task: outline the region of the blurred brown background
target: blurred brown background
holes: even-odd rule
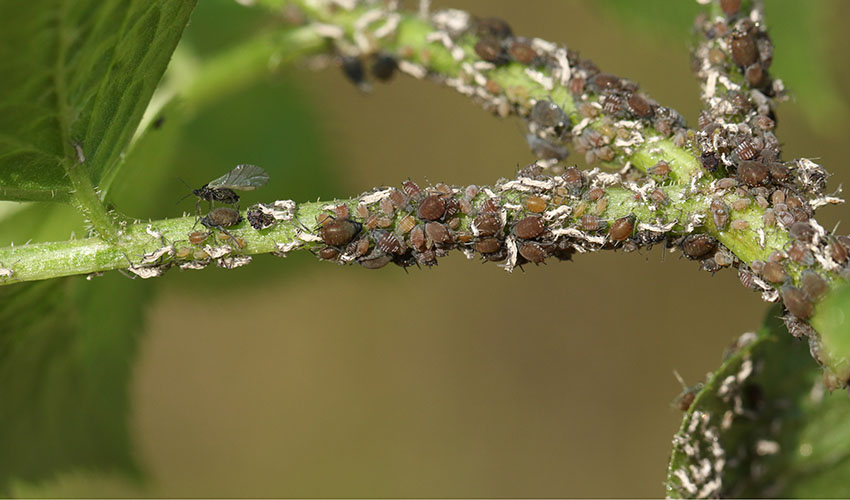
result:
[[[609,253],[579,256],[573,262],[526,268],[513,274],[454,255],[430,270],[386,268],[378,272],[321,263],[307,253],[282,260],[264,256],[237,272],[170,273],[156,285],[163,289],[150,309],[148,331],[135,369],[133,419],[139,457],[152,481],[146,489],[103,475],[70,475],[37,491],[39,495],[355,497],[581,497],[660,496],[672,436],[681,418],[670,404],[681,389],[672,372],[695,384],[718,365],[723,348],[741,332],[757,329],[767,306],[739,284],[734,272],[701,273],[697,265],[656,248],[640,254]],[[411,177],[418,182],[487,183],[532,160],[517,121],[496,119],[451,90],[403,77],[364,96],[333,68],[319,72],[292,67],[259,87],[225,102],[217,112],[230,117],[217,132],[187,147],[175,169],[196,163],[202,176],[213,177],[231,165],[215,157],[215,147],[225,147],[235,162],[255,160],[258,134],[278,147],[263,164],[273,172],[272,183],[251,199],[342,197]],[[693,125],[699,110],[698,89],[689,69],[686,37],[658,36],[624,28],[623,20],[594,2],[459,0],[439,3],[510,20],[515,32],[567,43],[608,71],[633,79],[658,100],[679,110]],[[850,128],[846,116],[815,126],[792,101],[779,107],[779,131],[785,158],[816,157],[835,174],[831,187],[850,181],[844,151]],[[264,96],[295,89],[301,107],[313,113],[323,149],[291,159],[285,148],[287,137],[250,119],[270,112]],[[320,188],[294,193],[282,171],[328,169],[329,181]],[[830,55],[848,46],[848,34],[835,28],[828,38]],[[848,68],[835,61],[832,74],[848,99]],[[829,230],[847,209],[825,208],[820,216]],[[849,4],[834,2],[835,20],[850,16]],[[203,127],[203,115],[185,127]]]

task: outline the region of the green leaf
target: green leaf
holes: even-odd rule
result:
[[[812,360],[806,343],[791,336],[779,319],[782,309],[775,307],[769,311],[765,324],[758,334],[746,334],[740,338],[719,369],[699,392],[684,417],[682,425],[675,437],[666,486],[670,497],[847,497],[850,493],[850,430],[850,400],[844,390],[829,394],[824,387],[821,370]]]
[[[0,0],[0,18],[4,21],[0,34],[0,134],[0,199],[56,201],[68,200],[72,189],[66,170],[83,167],[94,185],[105,188],[121,163],[121,154],[132,136],[188,20],[196,0],[35,0],[24,2],[17,0]],[[80,153],[85,160],[82,166],[77,165]]]
[[[827,367],[834,374],[845,381],[850,377],[850,317],[850,285],[844,284],[832,290],[816,307],[815,313],[811,320],[812,326],[820,333],[823,344]]]
[[[133,359],[144,321],[144,307],[149,295],[150,286],[142,286],[113,273],[90,281],[78,277],[0,287],[0,395],[0,493],[8,491],[12,482],[32,482],[51,478],[62,472],[94,469],[138,477],[138,469],[134,461],[128,428],[129,386]]]

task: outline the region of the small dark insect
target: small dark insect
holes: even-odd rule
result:
[[[721,8],[727,16],[731,16],[737,14],[741,4],[741,0],[721,0],[720,3]]]
[[[821,275],[814,271],[810,270],[805,270],[801,276],[801,287],[812,300],[818,300],[829,290],[829,286],[826,280]]]
[[[768,282],[775,283],[782,283],[787,279],[787,275],[781,263],[777,262],[766,262],[762,270],[762,275]]]
[[[404,249],[401,242],[394,234],[383,231],[375,231],[376,241],[376,248],[385,253],[390,254],[398,254],[402,253]]]
[[[711,202],[710,207],[712,214],[713,220],[718,231],[724,231],[728,226],[730,216],[729,215],[729,208],[722,200],[716,199]]]
[[[422,195],[422,191],[420,187],[414,182],[410,180],[402,181],[402,188],[405,194],[409,197],[415,200],[421,199]]]
[[[600,220],[597,216],[589,214],[584,214],[580,219],[580,224],[583,230],[588,231],[596,231],[602,228],[602,224]]]
[[[718,158],[714,152],[704,152],[701,156],[702,167],[708,171],[713,172],[717,169],[719,162]]]
[[[153,128],[156,130],[160,129],[163,125],[165,121],[165,117],[164,115],[160,115],[160,116],[156,118],[152,124]]]
[[[200,219],[201,224],[210,229],[218,229],[224,231],[224,227],[230,227],[239,224],[243,219],[237,210],[225,207],[220,207],[212,210],[205,216]]]
[[[620,87],[621,83],[620,78],[615,75],[606,73],[598,73],[592,80],[593,84],[600,90],[612,89],[616,89]]]
[[[501,228],[501,222],[498,216],[492,213],[483,213],[475,218],[472,224],[479,236],[494,236]]]
[[[501,43],[497,40],[493,38],[488,37],[486,38],[481,38],[476,44],[474,48],[475,52],[482,60],[496,64],[501,64],[507,62],[502,49]]]
[[[443,217],[446,211],[446,202],[441,196],[435,195],[431,195],[423,199],[417,210],[418,217],[424,220],[433,221],[440,219]]]
[[[453,236],[446,226],[437,222],[428,222],[425,226],[425,232],[427,237],[436,244],[443,245],[452,243],[454,239]]]
[[[199,245],[205,241],[210,235],[210,233],[197,231],[193,231],[195,232],[190,233],[188,237],[190,243],[194,245]]]
[[[814,235],[814,230],[812,226],[807,222],[794,222],[789,229],[789,234],[793,239],[804,242],[811,242]]]
[[[247,219],[252,227],[257,230],[260,230],[268,228],[275,224],[276,220],[272,215],[264,212],[257,206],[250,208],[247,212]]]
[[[769,172],[768,167],[761,163],[753,161],[741,161],[738,166],[737,175],[738,180],[750,186],[757,186],[766,182],[768,178]]]
[[[397,67],[397,63],[394,57],[390,55],[381,53],[383,54],[378,55],[372,65],[371,70],[373,76],[381,81],[389,81],[393,76]]]
[[[713,251],[714,251],[717,245],[717,240],[708,235],[702,234],[695,234],[687,236],[682,244],[683,253],[688,257],[692,259],[697,259],[707,255]]]
[[[378,269],[384,267],[393,260],[393,256],[385,253],[379,250],[375,249],[368,255],[358,258],[357,261],[361,266],[367,269]]]
[[[488,254],[493,253],[499,251],[502,247],[502,243],[499,239],[491,237],[487,237],[489,238],[484,238],[475,243],[475,249],[483,254]]]
[[[754,63],[758,60],[759,55],[755,40],[751,33],[747,32],[745,33],[733,33],[731,43],[731,51],[733,59],[738,66],[742,67],[746,67]]]
[[[194,189],[191,193],[199,198],[198,203],[203,200],[209,201],[211,206],[214,201],[227,204],[237,204],[240,198],[233,190],[249,191],[265,185],[269,178],[265,170],[258,166],[249,164],[241,164],[222,176],[211,181],[200,188]]]
[[[625,216],[614,221],[609,228],[609,237],[614,241],[622,241],[628,238],[632,233],[634,229],[635,218],[632,216]]]
[[[325,244],[331,246],[340,246],[348,244],[359,233],[362,228],[361,224],[355,221],[348,219],[331,219],[322,225],[320,231],[320,236]]]
[[[651,116],[653,112],[652,107],[648,100],[635,92],[628,97],[628,107],[633,114],[641,118],[647,118]]]
[[[516,39],[511,42],[508,50],[512,59],[522,64],[530,65],[536,61],[539,56],[532,46],[528,41],[520,39]]]
[[[318,256],[322,259],[326,260],[330,260],[334,259],[339,255],[339,251],[336,247],[324,247],[318,251]]]
[[[541,99],[536,102],[532,108],[530,117],[532,121],[545,128],[549,127],[556,128],[562,127],[567,123],[568,118],[560,106],[549,100]]]
[[[759,152],[756,146],[753,141],[747,139],[742,141],[735,149],[735,151],[741,160],[749,160],[755,157]]]
[[[480,37],[492,37],[498,39],[504,39],[512,36],[512,30],[509,25],[505,20],[495,17],[476,19],[474,22],[474,29],[476,34]]]
[[[542,222],[542,219],[538,216],[529,216],[520,220],[514,225],[513,232],[518,238],[525,239],[533,239],[540,235],[545,231],[545,227]]]
[[[755,88],[759,88],[762,83],[763,83],[765,75],[765,71],[760,64],[753,64],[746,68],[745,75],[747,80],[751,87]]]
[[[783,299],[783,303],[790,313],[800,319],[806,319],[810,317],[813,311],[813,304],[804,291],[793,286],[786,285],[781,288],[781,294]]]
[[[436,256],[436,252],[433,250],[426,250],[416,254],[416,261],[420,264],[429,267],[431,267],[438,264]]]
[[[521,245],[519,249],[519,254],[527,260],[536,264],[544,263],[547,253],[543,246],[535,242],[526,242]]]
[[[351,56],[341,56],[341,67],[344,74],[355,86],[362,91],[369,91],[369,86],[365,79],[365,74],[361,60],[359,58]]]

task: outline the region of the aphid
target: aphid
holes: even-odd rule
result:
[[[559,128],[565,126],[568,122],[568,118],[560,106],[549,100],[541,99],[536,102],[532,108],[530,116],[531,120],[540,126],[546,128]]]
[[[614,241],[622,241],[630,237],[634,230],[635,222],[635,217],[630,215],[628,216],[622,217],[614,221],[611,225],[608,232],[609,238]]]
[[[376,226],[382,228],[387,228],[391,226],[393,221],[390,217],[378,216],[376,219]]]
[[[665,192],[661,188],[656,188],[650,193],[650,197],[653,202],[662,205],[668,203],[668,198]]]
[[[478,186],[474,185],[470,185],[465,188],[464,193],[465,199],[470,200],[472,200],[478,194],[480,190]]]
[[[814,230],[812,226],[807,222],[794,222],[789,229],[789,234],[793,239],[804,242],[811,242],[814,235]]]
[[[564,159],[568,156],[568,150],[563,146],[538,137],[533,134],[527,134],[526,139],[533,154],[538,157],[545,160],[553,160],[560,161]]]
[[[443,245],[452,243],[454,239],[452,234],[443,224],[436,222],[428,222],[425,226],[425,233],[428,238],[435,243]]]
[[[629,96],[627,103],[630,111],[635,115],[641,118],[647,118],[651,116],[653,112],[652,107],[648,100],[636,93],[634,93]]]
[[[399,240],[394,234],[382,231],[375,233],[376,239],[376,248],[381,251],[388,254],[400,254],[404,248]]]
[[[738,13],[741,4],[741,0],[721,0],[720,3],[721,8],[727,16],[732,16]]]
[[[394,75],[398,65],[394,57],[385,53],[381,53],[376,58],[372,65],[371,70],[373,76],[380,81],[389,81]]]
[[[190,247],[180,247],[175,253],[175,258],[180,259],[185,259],[192,255],[193,251],[194,250]]]
[[[735,187],[738,185],[738,181],[736,179],[729,177],[718,179],[716,185],[718,189],[730,189]]]
[[[447,223],[446,224],[449,228],[453,230],[457,230],[460,226],[460,218],[456,217],[452,217],[454,218],[449,219]]]
[[[802,265],[812,265],[814,262],[814,256],[805,243],[796,240],[786,252],[790,259]]]
[[[730,224],[731,229],[736,230],[745,230],[749,228],[749,224],[750,223],[745,220],[741,219],[735,219],[737,220],[733,220]]]
[[[571,93],[575,95],[579,95],[583,93],[586,85],[586,80],[580,76],[576,76],[571,78],[569,82],[569,89]]]
[[[502,242],[496,238],[491,237],[487,238],[484,238],[475,243],[475,249],[483,254],[488,254],[496,252],[502,249]]]
[[[470,214],[473,210],[473,206],[470,200],[469,200],[465,198],[459,201],[460,209],[461,213],[466,214]]]
[[[330,260],[334,259],[339,255],[339,251],[336,247],[327,246],[322,248],[318,252],[318,256],[322,259],[326,260]]]
[[[813,300],[817,300],[827,293],[829,286],[826,280],[821,275],[814,271],[810,270],[805,270],[801,276],[801,289]]]
[[[784,164],[777,162],[772,162],[768,164],[768,169],[771,176],[778,181],[782,181],[786,180],[789,174],[789,169]]]
[[[498,216],[492,213],[482,213],[474,219],[472,224],[474,231],[477,231],[478,236],[494,236],[501,228],[501,222]]]
[[[510,43],[508,51],[511,58],[516,61],[522,64],[530,65],[535,62],[539,56],[530,43],[524,39],[515,39]]]
[[[419,187],[419,185],[412,181],[408,180],[401,183],[401,188],[408,197],[413,199],[418,200],[422,199],[422,188]]]
[[[474,33],[480,37],[492,37],[500,40],[508,38],[512,36],[512,30],[507,22],[501,18],[493,17],[483,18],[474,20]]]
[[[718,271],[723,268],[716,262],[716,260],[712,257],[704,259],[700,262],[700,269],[707,272],[714,273]]]
[[[594,85],[599,91],[611,89],[616,89],[620,88],[621,83],[620,78],[615,75],[607,73],[600,73],[595,75],[592,80]]]
[[[430,195],[421,201],[417,210],[417,214],[420,219],[431,221],[439,220],[443,217],[446,211],[446,202],[441,196],[435,195]]]
[[[655,176],[662,177],[666,177],[671,172],[670,167],[667,162],[662,160],[657,163],[652,167],[648,168],[648,173]]]
[[[752,203],[750,199],[746,198],[740,198],[735,200],[732,204],[732,209],[736,211],[742,211],[749,207]]]
[[[394,189],[389,193],[389,198],[394,206],[397,208],[402,208],[406,206],[408,202],[407,197],[400,191]]]
[[[467,243],[473,240],[474,239],[474,235],[468,232],[460,232],[456,234],[456,238],[459,243]]]
[[[735,259],[734,255],[730,252],[724,248],[722,248],[715,253],[714,259],[717,264],[722,267],[726,267],[731,265],[734,263]]]
[[[602,216],[607,208],[608,204],[608,198],[600,198],[596,203],[594,210],[594,213],[599,216]]]
[[[253,207],[247,211],[247,219],[252,227],[257,230],[260,230],[268,228],[272,226],[277,222],[273,215],[264,212],[258,207]]]
[[[411,231],[409,236],[409,240],[412,247],[421,252],[427,248],[426,243],[426,239],[425,235],[424,230],[421,226],[415,226]]]
[[[370,248],[370,243],[369,238],[364,236],[350,243],[347,248],[347,252],[351,254],[355,257],[360,257],[367,254]]]
[[[529,216],[520,220],[514,225],[513,232],[518,238],[525,239],[532,239],[538,237],[545,231],[545,227],[542,222],[541,218],[538,216]]]
[[[233,190],[249,191],[265,185],[268,181],[269,177],[265,170],[258,166],[249,164],[240,164],[224,175],[211,181],[200,188],[194,189],[191,193],[199,198],[199,202],[205,200],[211,202],[218,202],[228,204],[237,204],[240,198]]]
[[[840,264],[846,262],[848,255],[847,249],[836,239],[832,239],[828,245],[828,250],[831,257],[834,261]]]
[[[713,172],[717,169],[719,162],[717,155],[713,152],[704,152],[701,156],[701,163],[703,168],[710,172]]]
[[[752,64],[746,68],[745,72],[745,76],[747,80],[751,87],[756,88],[760,87],[764,80],[765,74],[764,70],[760,64],[756,63],[757,64]]]
[[[758,60],[759,55],[755,40],[751,33],[747,32],[737,32],[732,34],[731,47],[731,51],[733,59],[738,66],[742,67],[746,67],[754,63]]]
[[[531,212],[537,213],[541,213],[545,211],[546,207],[546,200],[537,195],[533,195],[528,197],[525,201],[525,208]]]
[[[493,199],[488,199],[482,204],[481,211],[483,213],[497,213],[501,210],[497,201]]]
[[[752,161],[742,161],[738,166],[737,177],[740,181],[750,186],[757,186],[766,182],[769,174],[768,168],[764,164]]]
[[[589,190],[586,195],[587,199],[592,201],[596,201],[603,197],[605,193],[603,189],[599,187],[594,188]]]
[[[220,207],[212,210],[205,216],[200,219],[201,224],[210,229],[218,229],[223,231],[223,228],[233,226],[239,224],[243,219],[239,213],[239,212],[234,209],[225,207]]]
[[[460,202],[455,198],[452,197],[445,201],[446,208],[444,216],[445,219],[451,219],[460,212]]]
[[[783,299],[783,303],[790,313],[800,319],[806,320],[812,315],[813,309],[813,304],[804,291],[796,287],[789,285],[784,285],[781,290],[781,294]]]
[[[729,209],[725,203],[719,199],[716,199],[711,202],[710,207],[712,214],[713,220],[718,231],[723,231],[727,228],[729,221]]]
[[[195,232],[190,233],[188,237],[190,243],[194,245],[199,245],[203,243],[211,234],[207,232],[193,231]]]
[[[750,140],[744,140],[734,149],[739,159],[744,160],[749,160],[755,157],[759,152],[754,142]]]
[[[597,215],[586,214],[581,217],[579,223],[583,230],[591,232],[599,230],[603,228],[605,224]]]
[[[547,253],[543,246],[535,242],[525,242],[518,249],[520,256],[537,265],[544,262],[547,255]]]
[[[496,64],[500,64],[506,62],[506,58],[504,56],[501,44],[498,40],[490,37],[486,37],[478,40],[474,47],[475,52],[482,60]]]
[[[580,170],[575,167],[568,167],[562,175],[567,187],[571,193],[576,194],[581,190],[583,184],[583,180],[582,175]]]
[[[686,237],[682,244],[683,253],[689,258],[696,259],[703,257],[714,251],[717,245],[717,240],[709,235],[703,234],[693,234]]]
[[[416,220],[413,216],[408,214],[401,218],[397,224],[397,229],[403,234],[405,234],[412,230],[416,224]]]
[[[346,205],[342,204],[334,207],[334,213],[336,217],[342,219],[350,217],[350,208]]]
[[[381,210],[384,214],[389,215],[393,215],[395,211],[395,208],[393,204],[391,199],[388,197],[382,199],[379,204]]]
[[[429,268],[433,266],[438,264],[435,250],[426,250],[416,254],[416,261],[420,264],[429,267]]]
[[[785,281],[788,277],[781,263],[777,262],[769,262],[765,263],[761,272],[763,277],[768,281],[772,283],[780,283]]]
[[[324,243],[329,246],[342,246],[348,244],[362,230],[362,225],[355,221],[348,219],[332,219],[322,224],[320,230],[320,236]]]
[[[776,220],[785,227],[790,227],[790,225],[794,223],[795,219],[793,213],[789,209],[788,205],[783,203],[775,204],[773,208]]]
[[[484,86],[485,90],[491,94],[496,95],[501,94],[504,90],[502,86],[495,81],[488,78]]]
[[[346,78],[361,90],[365,91],[370,88],[365,80],[365,74],[361,60],[357,57],[351,56],[341,56],[341,68]]]
[[[368,255],[358,258],[357,261],[361,266],[367,269],[378,269],[384,267],[393,260],[392,255],[381,252],[376,249]]]

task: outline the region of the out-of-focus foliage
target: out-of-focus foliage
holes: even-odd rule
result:
[[[779,318],[781,308],[775,307],[769,311],[764,325],[758,333],[742,337],[742,344],[734,347],[720,368],[697,394],[683,420],[682,426],[674,441],[674,449],[669,468],[667,494],[676,497],[692,497],[703,492],[718,491],[725,497],[840,498],[850,496],[850,426],[846,425],[850,415],[850,401],[843,390],[830,394],[824,388],[821,369],[812,361],[806,342],[792,338]],[[720,447],[713,446],[716,439]]]

